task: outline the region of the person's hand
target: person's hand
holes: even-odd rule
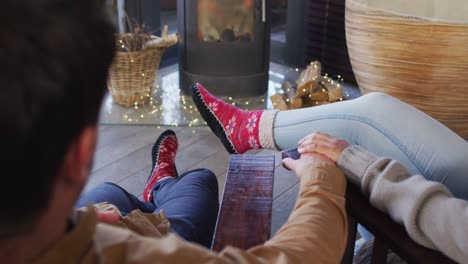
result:
[[[327,157],[323,155],[315,153],[305,153],[297,160],[292,159],[288,158],[283,159],[283,166],[287,169],[294,171],[299,178],[305,173],[310,170],[317,167],[330,165],[334,165],[334,162]]]
[[[349,143],[344,140],[340,139],[324,133],[317,132],[308,135],[299,141],[298,152],[302,155],[306,153],[318,153],[323,155],[336,162],[339,158],[345,148],[349,146]]]
[[[100,210],[96,211],[97,220],[98,222],[111,224],[119,221],[121,218],[119,214],[115,212],[107,211],[98,211]]]

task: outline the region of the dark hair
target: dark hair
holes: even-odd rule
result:
[[[28,231],[35,219],[49,204],[51,188],[69,146],[80,134],[86,126],[96,126],[101,102],[106,91],[106,81],[109,67],[115,53],[114,36],[114,28],[104,8],[103,1],[95,0],[79,0],[75,1],[55,0],[4,0],[0,17],[0,119],[2,130],[0,149],[1,156],[0,171],[0,201],[4,204],[0,210],[0,238]]]

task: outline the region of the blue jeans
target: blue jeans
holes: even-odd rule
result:
[[[370,93],[353,100],[339,102],[322,106],[279,112],[276,117],[274,125],[274,136],[275,142],[280,149],[286,149],[296,147],[299,140],[303,137],[314,132],[323,132],[346,140],[351,144],[359,145],[379,156],[390,157],[400,162],[413,174],[419,174],[430,180],[438,181],[446,185],[457,198],[468,199],[468,142],[431,117],[409,105],[382,93]]]
[[[153,201],[149,202],[140,201],[137,197],[129,193],[118,185],[111,183],[103,183],[90,191],[82,194],[75,206],[76,207],[82,207],[92,203],[106,202],[116,205],[124,216],[134,210],[138,209],[146,213],[153,213],[163,210],[167,217],[171,225],[171,230],[187,240],[198,243],[207,247],[210,247],[218,212],[219,205],[218,196],[218,183],[215,175],[210,171],[206,169],[198,169],[193,171],[185,172],[176,179],[171,178],[156,183],[153,188]]]

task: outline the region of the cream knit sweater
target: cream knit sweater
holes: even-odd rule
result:
[[[406,169],[398,162],[389,158],[380,158],[358,146],[353,145],[345,149],[337,163],[351,181],[359,186],[365,195],[369,196],[372,205],[391,216],[393,220],[403,225],[413,240],[427,247],[438,250],[460,263],[468,263],[468,201],[454,198],[448,189],[442,184],[427,180],[421,175],[410,175]]]

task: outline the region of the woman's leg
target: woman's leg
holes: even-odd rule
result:
[[[153,195],[153,201],[157,208],[156,211],[163,210],[171,224],[171,229],[188,241],[196,242],[209,248],[210,247],[218,212],[219,205],[218,196],[218,183],[215,175],[210,171],[206,169],[199,169],[184,173],[176,179],[172,178],[163,180],[157,183],[154,188]]]
[[[106,182],[89,191],[82,194],[75,205],[76,208],[84,207],[90,204],[105,202],[115,205],[124,216],[134,210],[138,209],[146,213],[152,213],[155,209],[154,203],[148,202],[143,202],[133,195],[129,193],[121,187],[113,183]]]
[[[352,100],[316,107],[279,112],[276,116],[273,131],[275,143],[281,149],[296,148],[298,141],[306,135],[317,131],[330,134],[345,139],[351,144],[359,145],[379,156],[385,156],[393,158],[401,162],[411,173],[420,174],[428,179],[444,183],[459,198],[468,199],[468,143],[439,122],[413,107],[385,94],[379,93],[371,93]]]
[[[399,161],[413,174],[420,174],[431,180],[441,182],[450,188],[456,197],[468,199],[468,143],[446,127],[427,115],[411,106],[382,93],[371,93],[352,100],[314,107],[280,112],[270,111],[243,111],[215,97],[199,84],[192,86],[192,97],[202,116],[230,153],[242,153],[251,149],[259,148],[282,149],[295,148],[302,137],[314,132],[321,132],[345,139],[350,143],[359,145],[378,155],[391,157]]]

